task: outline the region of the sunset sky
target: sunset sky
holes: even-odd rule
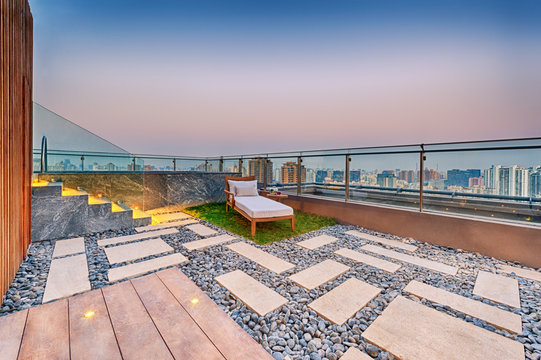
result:
[[[30,0],[34,21],[34,100],[44,106],[131,152],[188,155],[211,155],[345,147],[541,136],[541,1],[445,1],[337,1],[301,0],[219,1]]]

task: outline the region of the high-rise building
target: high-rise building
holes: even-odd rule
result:
[[[499,190],[499,174],[501,167],[501,165],[494,165],[489,169],[485,169],[483,174],[484,176],[485,181],[484,179],[485,186],[489,189],[490,189],[493,194],[497,194]]]
[[[484,186],[484,178],[482,177],[471,177],[473,178],[469,178],[468,188],[469,187],[477,187]]]
[[[334,182],[343,183],[344,181],[344,171],[340,170],[334,170],[332,173],[332,179]]]
[[[528,169],[521,167],[517,167],[515,170],[515,196],[520,196],[525,197],[529,196],[529,169]]]
[[[281,184],[290,184],[297,183],[298,175],[298,164],[295,162],[287,162],[282,165],[281,170]],[[306,182],[306,168],[301,164],[301,180],[303,183]]]
[[[415,174],[414,170],[402,170],[398,172],[398,179],[402,180],[406,182],[411,183],[415,182]]]
[[[511,166],[501,167],[499,171],[499,183],[498,194],[500,195],[515,196],[516,192],[516,172],[517,166],[513,165]]]
[[[360,170],[351,170],[350,173],[350,182],[360,182],[361,172]]]
[[[314,183],[316,178],[316,171],[313,169],[307,169],[306,172],[306,182],[310,183]]]
[[[447,170],[447,175],[446,186],[454,186],[469,187],[469,179],[473,177],[480,177],[482,172],[478,169],[471,169],[463,170],[457,169]]]
[[[315,178],[316,183],[325,183],[325,179],[327,178],[328,174],[327,170],[317,170],[316,175],[316,180]]]
[[[531,173],[529,177],[529,196],[536,197],[541,197],[541,171],[539,170]]]
[[[382,173],[378,174],[377,175],[377,185],[383,187],[392,187],[392,188],[396,187],[396,176],[394,175],[394,171],[390,170],[392,171],[383,171]]]
[[[265,162],[266,164],[266,169],[267,183],[272,183],[272,162],[264,158],[258,158],[254,159],[249,159],[249,176],[255,176],[256,180],[260,183],[264,183],[265,175]]]

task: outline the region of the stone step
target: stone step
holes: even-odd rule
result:
[[[115,264],[139,259],[175,250],[160,238],[133,243],[105,248],[104,250],[110,264]]]
[[[371,252],[408,263],[426,268],[431,270],[440,272],[451,275],[456,275],[458,268],[453,266],[448,265],[438,262],[418,257],[413,256],[390,250],[373,245],[365,245],[360,248],[361,250]]]
[[[200,224],[196,224],[185,227],[189,230],[192,231],[198,235],[203,236],[208,236],[217,234],[218,232],[204,225]]]
[[[416,246],[408,244],[395,240],[388,239],[381,237],[365,233],[355,230],[351,230],[346,232],[346,234],[351,235],[358,237],[389,246],[412,252],[418,249]]]
[[[303,287],[309,290],[313,289],[323,284],[333,280],[348,271],[350,267],[332,260],[325,260],[325,261],[310,267],[289,277],[290,280]]]
[[[398,296],[387,307],[383,312],[362,334],[367,341],[391,353],[396,357],[405,360],[426,360],[441,359],[460,360],[464,359],[475,360],[498,360],[502,359],[511,360],[524,360],[524,348],[521,343],[497,334],[400,296]]]
[[[483,271],[479,271],[474,287],[473,294],[480,296],[498,303],[508,305],[513,307],[520,308],[520,299],[518,281],[515,279]]]
[[[165,229],[157,231],[154,231],[136,234],[123,236],[104,239],[98,240],[97,242],[99,246],[115,245],[118,244],[149,238],[158,237],[171,234],[178,233],[177,229],[172,228],[170,229]]]
[[[350,347],[340,358],[340,360],[372,360],[374,359],[367,354],[362,352],[358,349],[353,347]]]
[[[181,254],[177,253],[168,255],[127,265],[110,269],[108,272],[108,277],[110,282],[114,282],[119,280],[144,274],[148,272],[183,263],[189,260]]]
[[[291,269],[295,267],[295,265],[290,263],[275,256],[259,249],[254,246],[249,245],[243,242],[237,242],[232,244],[226,246],[226,247],[242,256],[243,256],[257,263],[263,267],[278,274]]]
[[[141,233],[142,232],[157,230],[165,229],[167,228],[178,227],[187,225],[197,223],[197,219],[185,219],[187,220],[183,220],[174,222],[162,223],[164,224],[158,224],[135,228],[136,231]]]
[[[227,235],[221,235],[184,243],[183,246],[190,251],[197,250],[231,241],[237,239],[233,236],[225,234]]]
[[[80,292],[90,290],[91,286],[88,276],[88,272],[87,259],[85,254],[81,254],[58,259],[52,259],[43,298],[43,303],[73,295]]]
[[[321,235],[313,238],[296,243],[296,245],[305,248],[309,250],[313,250],[322,246],[330,244],[338,240],[337,238],[329,235]]]
[[[481,302],[453,293],[413,280],[403,290],[414,295],[442,305],[450,307],[465,314],[482,320],[498,328],[504,329],[513,333],[522,334],[522,321],[521,316]]]
[[[378,258],[346,248],[342,248],[334,252],[336,254],[347,258],[351,260],[369,265],[383,270],[388,272],[393,273],[399,269],[401,265]]]
[[[216,277],[215,280],[243,302],[248,307],[257,313],[261,316],[264,316],[268,313],[277,309],[287,303],[289,301],[277,293],[251,277],[240,270],[235,270],[235,271]]]
[[[53,258],[55,258],[81,253],[85,253],[85,245],[83,237],[74,238],[56,241],[53,253]]]
[[[322,317],[340,326],[344,324],[347,320],[353,316],[382,291],[380,289],[355,278],[351,278],[340,285],[314,301],[308,305],[312,309]]]
[[[165,223],[174,221],[183,220],[191,218],[191,216],[190,215],[183,212],[178,212],[174,213],[163,214],[153,215],[153,220],[154,220],[161,224],[161,223]]]

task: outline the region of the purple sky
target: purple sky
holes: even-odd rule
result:
[[[541,42],[538,5],[529,1],[505,2],[479,2],[475,8],[465,1],[443,1],[437,5],[426,2],[408,2],[408,6],[384,0],[379,6],[346,1],[337,7],[331,2],[279,2],[263,1],[258,5],[234,1],[228,6],[210,1],[189,3],[164,1],[133,3],[120,1],[113,6],[107,1],[47,1],[31,0],[35,24],[34,100],[48,108],[131,152],[188,155],[212,155],[430,142],[541,136]]]

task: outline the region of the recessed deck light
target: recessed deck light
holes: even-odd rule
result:
[[[90,311],[85,312],[84,315],[85,318],[90,318],[94,316],[95,315],[95,311],[90,310]]]
[[[193,298],[192,300],[191,298],[191,303],[194,304],[194,305],[199,303],[199,299],[197,298]]]

